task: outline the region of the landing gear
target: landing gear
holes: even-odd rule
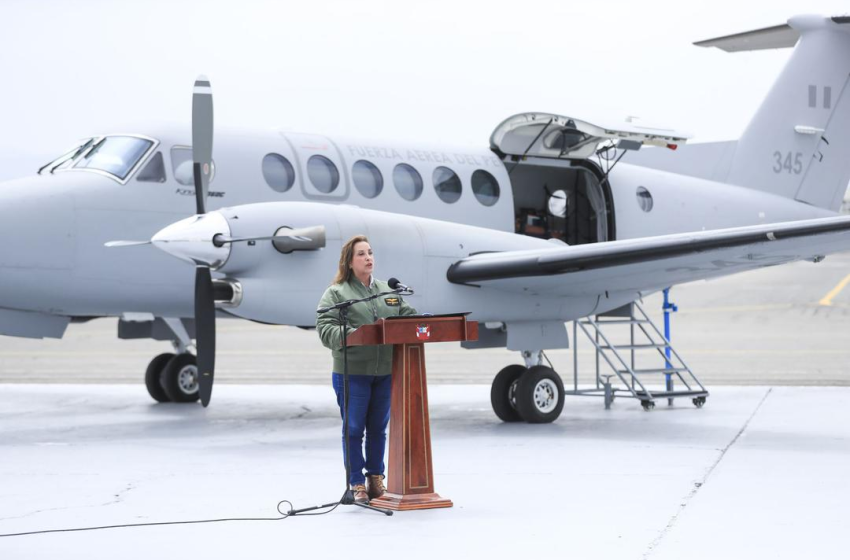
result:
[[[196,360],[194,355],[187,353],[175,354],[167,353],[156,356],[149,364],[145,375],[145,382],[148,392],[152,398],[158,402],[168,402],[183,403],[194,402],[199,399],[199,390]]]
[[[198,370],[195,355],[185,353],[177,355],[167,363],[161,374],[161,385],[169,399],[173,402],[179,403],[194,402],[200,398],[198,376]]]
[[[515,364],[507,366],[500,371],[496,376],[491,387],[491,405],[496,415],[504,422],[518,422],[522,419],[516,407],[516,403],[515,396],[517,383],[521,375],[528,370],[522,365]]]
[[[517,410],[522,419],[530,423],[550,423],[559,417],[564,405],[564,389],[562,380],[554,370],[546,366],[538,365],[530,368],[519,379],[516,386],[516,394],[515,398]]]
[[[564,403],[564,387],[559,375],[551,368],[540,365],[534,365],[528,368],[520,365],[511,365],[502,369],[494,379],[491,389],[491,404],[496,415],[504,422],[516,422],[521,420],[531,423],[550,423],[557,419],[562,411]]]
[[[161,375],[166,365],[176,355],[172,353],[165,353],[157,356],[149,363],[145,375],[145,385],[150,396],[156,401],[161,403],[170,401],[161,383]]]

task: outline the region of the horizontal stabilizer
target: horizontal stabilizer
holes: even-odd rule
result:
[[[795,47],[801,33],[786,24],[730,35],[696,42],[693,44],[702,47],[716,47],[727,52],[738,52]]]

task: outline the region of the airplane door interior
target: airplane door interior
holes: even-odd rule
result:
[[[608,210],[604,191],[596,174],[582,167],[570,167],[567,162],[527,162],[515,166],[511,173],[511,180],[514,199],[516,233],[548,239],[558,239],[570,245],[578,245],[609,240]],[[516,164],[506,163],[509,169]]]

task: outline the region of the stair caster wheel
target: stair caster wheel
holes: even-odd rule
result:
[[[703,397],[698,397],[693,399],[692,401],[695,407],[700,408],[702,408],[706,402],[706,397],[702,396]]]
[[[655,404],[654,401],[646,400],[642,400],[641,403],[642,406],[645,411],[650,411],[655,408]]]

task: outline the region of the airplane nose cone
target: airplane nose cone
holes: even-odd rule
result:
[[[220,212],[210,212],[205,214],[196,215],[174,223],[157,232],[151,239],[152,244],[159,249],[180,259],[198,265],[205,265],[215,269],[223,265],[229,257],[230,251],[230,243],[218,247],[214,242],[214,237],[219,234],[230,237],[230,227],[225,217]]]
[[[0,182],[0,236],[3,240],[2,256],[0,266],[15,269],[69,269],[73,267],[75,256],[75,199],[70,193],[58,189],[47,191],[42,189],[38,178],[28,179]]]

